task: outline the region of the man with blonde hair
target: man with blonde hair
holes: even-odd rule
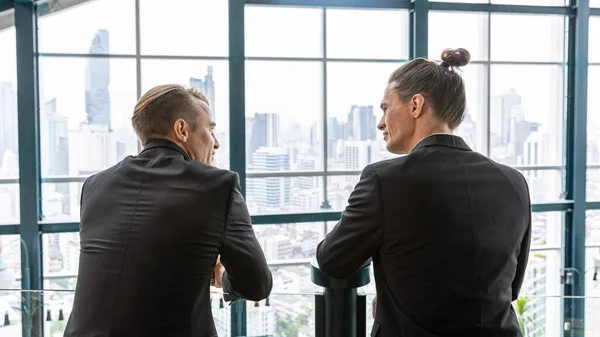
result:
[[[226,301],[242,298],[257,302],[269,296],[272,286],[272,276],[254,233],[246,205],[240,191],[239,177],[236,173],[211,166],[215,152],[220,147],[213,131],[215,126],[207,99],[202,93],[176,85],[162,85],[149,90],[137,103],[131,121],[143,147],[140,155],[128,157],[116,165],[87,179],[81,191],[81,251],[78,277],[73,308],[65,333],[65,337],[136,336],[208,337],[217,336],[211,310],[210,285],[224,288]]]

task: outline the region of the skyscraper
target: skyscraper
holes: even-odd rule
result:
[[[272,209],[281,209],[287,207],[290,203],[290,178],[286,177],[267,177],[269,178],[249,179],[247,183],[248,196],[253,198],[257,206]],[[260,147],[252,156],[252,168],[256,170],[273,172],[282,171],[286,171],[290,169],[290,158],[288,153],[283,148],[265,147]]]
[[[490,131],[493,137],[493,141],[492,145],[503,146],[507,146],[511,139],[510,131],[513,108],[521,105],[521,96],[517,93],[513,87],[509,91],[502,95],[497,96],[493,98],[492,111],[491,116],[492,122],[490,127]]]
[[[17,122],[17,107],[16,92],[11,83],[0,83],[0,166],[2,163],[3,154],[7,151],[11,151],[14,155],[18,155],[18,142],[17,131],[18,127]]]
[[[377,124],[377,120],[373,113],[373,105],[363,106],[353,105],[348,115],[349,137],[353,140],[376,140]]]
[[[251,130],[250,143],[248,149],[247,158],[251,158],[254,153],[261,147],[275,147],[279,146],[279,117],[277,114],[269,113],[256,113],[254,117],[251,121]]]
[[[190,78],[190,82],[189,86],[197,89],[203,93],[207,98],[209,102],[209,106],[211,107],[213,121],[215,121],[216,116],[215,113],[216,109],[215,108],[215,85],[213,77],[213,67],[208,65],[206,74],[204,80],[197,78]]]
[[[87,123],[89,124],[105,126],[109,130],[111,129],[110,110],[110,95],[109,91],[110,77],[110,68],[109,59],[104,57],[92,57],[88,62],[86,69],[86,105]],[[106,30],[98,30],[94,36],[89,51],[92,54],[100,54],[104,55],[109,53],[109,32]]]

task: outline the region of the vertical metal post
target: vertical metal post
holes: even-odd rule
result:
[[[589,0],[571,0],[570,5],[576,15],[569,17],[568,80],[567,126],[566,148],[567,198],[573,200],[573,210],[566,215],[565,230],[565,273],[572,273],[572,277],[564,278],[573,281],[564,283],[564,296],[585,296],[585,290],[585,225],[586,199],[586,179],[587,107],[588,61]],[[584,330],[585,304],[583,299],[564,299],[564,336],[577,337],[584,336]]]
[[[429,0],[412,0],[413,7],[410,12],[411,32],[411,53],[410,57],[414,59],[420,57],[428,57],[428,22]]]
[[[244,39],[244,0],[229,0],[229,91],[230,107],[229,118],[230,124],[229,128],[230,146],[230,169],[239,174],[242,194],[245,195],[246,178],[245,127],[245,62]],[[232,304],[230,308],[231,312],[231,336],[246,336],[246,301],[239,300]]]
[[[37,22],[36,5],[31,1],[20,0],[15,2],[15,21],[17,50],[18,96],[19,180],[20,196],[20,232],[23,244],[21,258],[23,262],[29,257],[29,263],[22,262],[22,270],[23,280],[30,280],[22,286],[37,290],[42,289],[41,239],[38,226],[41,215],[39,136],[37,36]],[[23,295],[23,336],[43,336],[43,316],[41,311],[42,303],[40,294],[28,295]]]
[[[245,195],[246,178],[246,164],[245,141],[245,73],[244,28],[244,0],[229,0],[229,88],[230,124],[229,128],[230,146],[230,169],[238,173],[240,178],[242,194]]]
[[[325,308],[325,298],[323,294],[315,294],[315,337],[327,337],[326,333]]]
[[[326,20],[327,11],[326,7],[322,7],[322,38],[323,42],[322,46],[323,50],[323,121],[323,161],[323,169],[324,173],[323,178],[323,194],[324,198],[320,208],[325,209],[330,209],[331,206],[328,200],[328,193],[327,189],[328,183],[328,174],[327,176],[328,168],[328,103],[327,94],[328,90],[327,61],[327,18]]]

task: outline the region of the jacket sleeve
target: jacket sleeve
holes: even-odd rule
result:
[[[341,220],[317,247],[317,261],[322,272],[334,278],[346,278],[368,263],[382,243],[384,225],[383,220],[383,209],[380,184],[376,173],[370,165],[363,170],[360,180],[349,198],[349,204],[342,213]]]
[[[255,301],[262,300],[269,296],[272,288],[272,275],[267,264],[264,254],[254,233],[245,201],[241,193],[238,174],[235,172],[232,183],[230,197],[225,225],[223,243],[221,251],[221,262],[226,269],[223,278],[223,289],[226,294],[223,298],[227,301],[232,301],[240,298]]]
[[[514,279],[512,283],[512,301],[514,301],[518,298],[521,287],[523,283],[526,271],[530,250],[531,239],[532,223],[532,213],[531,202],[529,198],[529,192],[527,187],[527,193],[529,205],[529,212],[528,217],[529,217],[526,231],[521,243],[519,254],[517,258],[517,270]]]

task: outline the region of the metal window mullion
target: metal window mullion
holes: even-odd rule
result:
[[[136,53],[135,57],[136,67],[136,101],[142,96],[141,71],[141,32],[140,19],[141,21],[140,14],[140,0],[135,0],[135,18],[136,40]],[[142,146],[140,142],[137,142],[138,153],[142,151]]]
[[[18,97],[18,123],[19,157],[20,221],[20,232],[22,245],[21,254],[22,288],[26,289],[41,290],[43,285],[42,279],[41,238],[39,231],[38,223],[42,216],[41,199],[39,136],[39,115],[37,41],[37,21],[36,4],[31,1],[20,1],[15,3],[15,22],[17,51]],[[43,315],[39,310],[32,313],[33,306],[42,307],[43,304],[39,293],[29,294],[22,296],[22,330],[24,336],[43,336]]]
[[[322,134],[323,138],[322,140],[323,146],[323,173],[324,173],[322,181],[323,185],[323,201],[321,205],[321,209],[330,209],[331,207],[328,200],[328,193],[327,189],[328,183],[328,147],[328,111],[327,86],[328,82],[327,71],[327,15],[326,8],[322,6],[322,32],[323,78],[323,130]]]
[[[245,52],[244,47],[245,39],[244,35],[245,9],[244,0],[229,0],[228,18],[229,40],[229,103],[230,109],[229,114],[230,126],[229,124],[230,138],[230,169],[239,174],[242,195],[246,195],[246,181],[245,120]],[[245,336],[247,323],[246,314],[246,301],[239,300],[233,303],[230,308],[231,312],[230,321],[230,326],[231,336]]]

